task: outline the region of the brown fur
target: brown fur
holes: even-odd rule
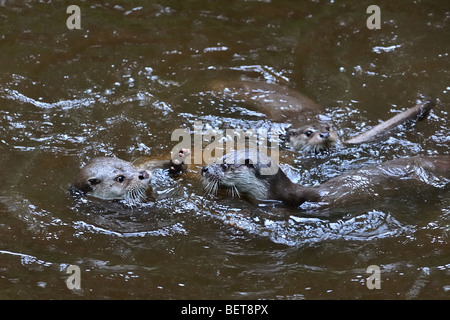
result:
[[[437,181],[446,186],[450,181],[450,156],[419,157],[404,158],[388,161],[379,165],[352,171],[333,178],[316,187],[306,187],[293,183],[280,168],[274,175],[261,175],[258,166],[241,164],[245,162],[233,163],[234,167],[225,169],[218,163],[203,167],[202,175],[207,183],[212,180],[216,181],[218,186],[237,189],[237,194],[249,189],[251,193],[261,195],[258,200],[278,200],[291,207],[297,207],[305,202],[320,203],[320,207],[336,207],[371,201],[380,197],[401,195],[411,189],[416,188],[422,189],[426,187],[433,188]],[[247,187],[253,183],[254,188],[265,188],[265,190],[258,190],[257,194]],[[256,152],[247,154],[254,159]],[[229,158],[234,157],[232,152]],[[224,180],[225,184],[221,184]]]

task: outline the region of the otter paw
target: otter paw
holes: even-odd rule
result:
[[[178,158],[176,157],[175,156],[172,160],[173,164],[178,165],[180,165],[184,163],[186,157],[191,154],[191,153],[190,149],[189,149],[184,148],[180,150],[178,154]]]
[[[173,175],[177,175],[181,173],[186,169],[186,165],[184,164],[185,158],[191,154],[191,153],[190,149],[184,148],[178,152],[178,155],[173,157],[170,162],[169,169],[168,169],[170,174]]]

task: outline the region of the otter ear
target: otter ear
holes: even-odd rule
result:
[[[83,179],[78,179],[75,181],[73,186],[77,189],[83,193],[87,193],[93,191],[93,190],[92,186],[98,184],[102,181],[96,178],[90,178],[92,179],[88,179],[87,181]]]
[[[96,185],[101,183],[101,180],[96,178],[92,178],[87,181],[91,184],[89,185]]]

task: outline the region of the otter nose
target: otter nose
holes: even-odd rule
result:
[[[202,175],[207,172],[208,172],[208,168],[209,167],[206,166],[202,167],[201,171]]]
[[[324,133],[320,133],[320,137],[323,139],[325,139],[329,138],[330,135],[329,132],[322,132]]]
[[[145,171],[142,171],[140,172],[138,177],[140,180],[144,180],[149,178],[149,174],[148,172],[144,170]]]

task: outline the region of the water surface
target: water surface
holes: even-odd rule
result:
[[[189,1],[120,1],[80,2],[82,30],[68,30],[66,25],[68,1],[46,1],[0,2],[0,173],[0,297],[4,299],[198,299],[413,299],[450,298],[450,206],[448,188],[424,194],[415,190],[403,197],[334,212],[330,219],[303,216],[299,211],[270,206],[256,207],[242,199],[205,197],[199,179],[182,177],[168,196],[132,209],[116,204],[70,196],[67,189],[80,167],[95,156],[116,156],[129,161],[143,155],[167,155],[172,148],[171,133],[176,128],[192,128],[194,121],[201,120],[208,127],[228,128],[287,127],[253,111],[249,106],[212,95],[207,88],[210,81],[241,79],[281,84],[303,93],[326,107],[326,116],[344,137],[351,136],[413,105],[418,95],[431,95],[439,102],[427,120],[397,133],[385,142],[339,150],[329,155],[294,155],[295,161],[281,165],[291,179],[311,186],[347,170],[403,156],[449,154],[448,108],[449,104],[450,6],[443,1],[381,2],[382,30],[367,30],[367,3],[359,1],[227,1]],[[366,285],[367,266],[380,265],[382,280],[381,290],[369,290]],[[68,265],[81,267],[81,289],[73,291],[66,287]]]

